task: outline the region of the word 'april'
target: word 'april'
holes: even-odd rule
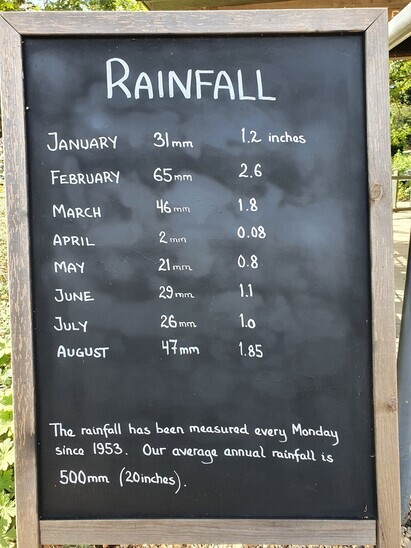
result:
[[[159,98],[174,98],[177,94],[187,99],[195,98],[200,100],[204,96],[211,97],[216,100],[222,96],[227,97],[231,100],[270,101],[275,101],[276,97],[264,95],[262,74],[260,70],[255,70],[255,80],[247,82],[247,88],[245,93],[242,69],[237,70],[236,76],[232,78],[226,71],[202,70],[188,69],[184,75],[179,76],[174,70],[166,72],[161,70],[153,77],[144,72],[140,72],[135,79],[130,77],[130,69],[128,63],[120,58],[112,58],[106,61],[107,91],[107,98],[112,100],[115,87],[130,99],[133,91],[135,99],[146,98],[150,99]],[[202,89],[208,87],[208,93]]]

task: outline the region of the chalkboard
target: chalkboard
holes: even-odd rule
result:
[[[371,399],[370,290],[368,231],[364,95],[362,89],[363,44],[361,36],[305,37],[222,38],[58,39],[26,39],[24,46],[27,81],[27,120],[32,242],[41,505],[40,515],[47,518],[170,517],[375,517]],[[159,97],[158,72],[163,78],[164,97]],[[250,100],[239,100],[239,81]],[[116,82],[130,71],[123,88]]]
[[[246,35],[171,35],[27,36],[22,45],[27,153],[28,222],[31,284],[38,511],[39,520],[97,520],[212,519],[375,520],[377,516],[373,390],[373,330],[367,122],[364,33],[278,34],[252,32]]]

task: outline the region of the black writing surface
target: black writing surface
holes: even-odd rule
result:
[[[34,305],[40,508],[42,518],[247,517],[375,518],[371,385],[371,324],[363,54],[361,35],[273,37],[25,39],[25,59]]]

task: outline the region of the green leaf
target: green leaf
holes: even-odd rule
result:
[[[9,345],[3,343],[0,347],[0,358],[4,356],[10,356],[11,354],[11,349]]]
[[[14,528],[12,528],[2,536],[0,538],[0,548],[14,548],[15,546],[15,540],[14,542],[15,536],[15,532]]]
[[[16,536],[16,531],[15,527],[11,527],[6,533],[4,537],[4,538],[10,542],[9,546],[13,547],[15,546]]]
[[[2,357],[1,355],[0,358],[0,366],[2,366],[9,365],[11,362],[11,354],[7,353],[3,353]]]
[[[0,470],[6,470],[13,465],[14,461],[14,449],[12,440],[10,438],[6,438],[3,442],[0,443]]]
[[[13,470],[9,469],[10,470],[2,471],[0,473],[0,492],[7,491],[5,492],[11,493],[14,491]]]
[[[6,391],[10,390],[11,392],[11,380],[12,382],[11,373],[11,368],[8,366],[3,372],[0,368],[0,388],[4,389]]]
[[[9,494],[4,492],[0,494],[0,516],[4,521],[8,523],[9,527],[12,521],[15,516],[15,505]]]
[[[2,409],[0,405],[0,434],[7,434],[12,432],[13,422],[13,411],[10,409]]]
[[[11,390],[5,390],[3,394],[0,397],[0,408],[12,410],[13,409],[12,400],[12,395]]]
[[[8,422],[9,423],[0,424],[0,437],[4,437],[8,438],[12,436],[12,424]]]
[[[10,520],[7,519],[7,520],[1,517],[0,518],[0,533],[3,537],[6,534],[10,526]]]

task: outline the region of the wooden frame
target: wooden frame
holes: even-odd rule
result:
[[[371,3],[367,0],[350,0],[349,2],[342,0],[303,0],[278,0],[274,1],[266,0],[145,0],[144,3],[150,10],[168,10],[172,11],[181,10],[257,10],[301,9],[303,7],[305,9],[334,8],[365,8],[369,7],[378,8],[388,8],[389,19],[393,18],[396,14],[404,8],[408,3],[403,0],[377,0]]]
[[[333,10],[195,12],[155,13],[9,13],[0,15],[2,107],[5,141],[5,158],[8,206],[10,273],[10,290],[12,321],[14,398],[15,403],[16,487],[19,548],[32,548],[40,544],[67,543],[278,543],[375,544],[381,548],[395,548],[400,546],[400,512],[395,348],[395,327],[392,252],[390,170],[389,155],[388,66],[387,19],[386,10],[379,9]],[[373,367],[378,521],[310,520],[139,520],[39,521],[37,508],[34,391],[27,185],[23,76],[22,41],[25,36],[114,35],[148,35],[245,34],[250,33],[363,33],[365,37],[365,70],[367,97],[367,117],[373,313]]]

